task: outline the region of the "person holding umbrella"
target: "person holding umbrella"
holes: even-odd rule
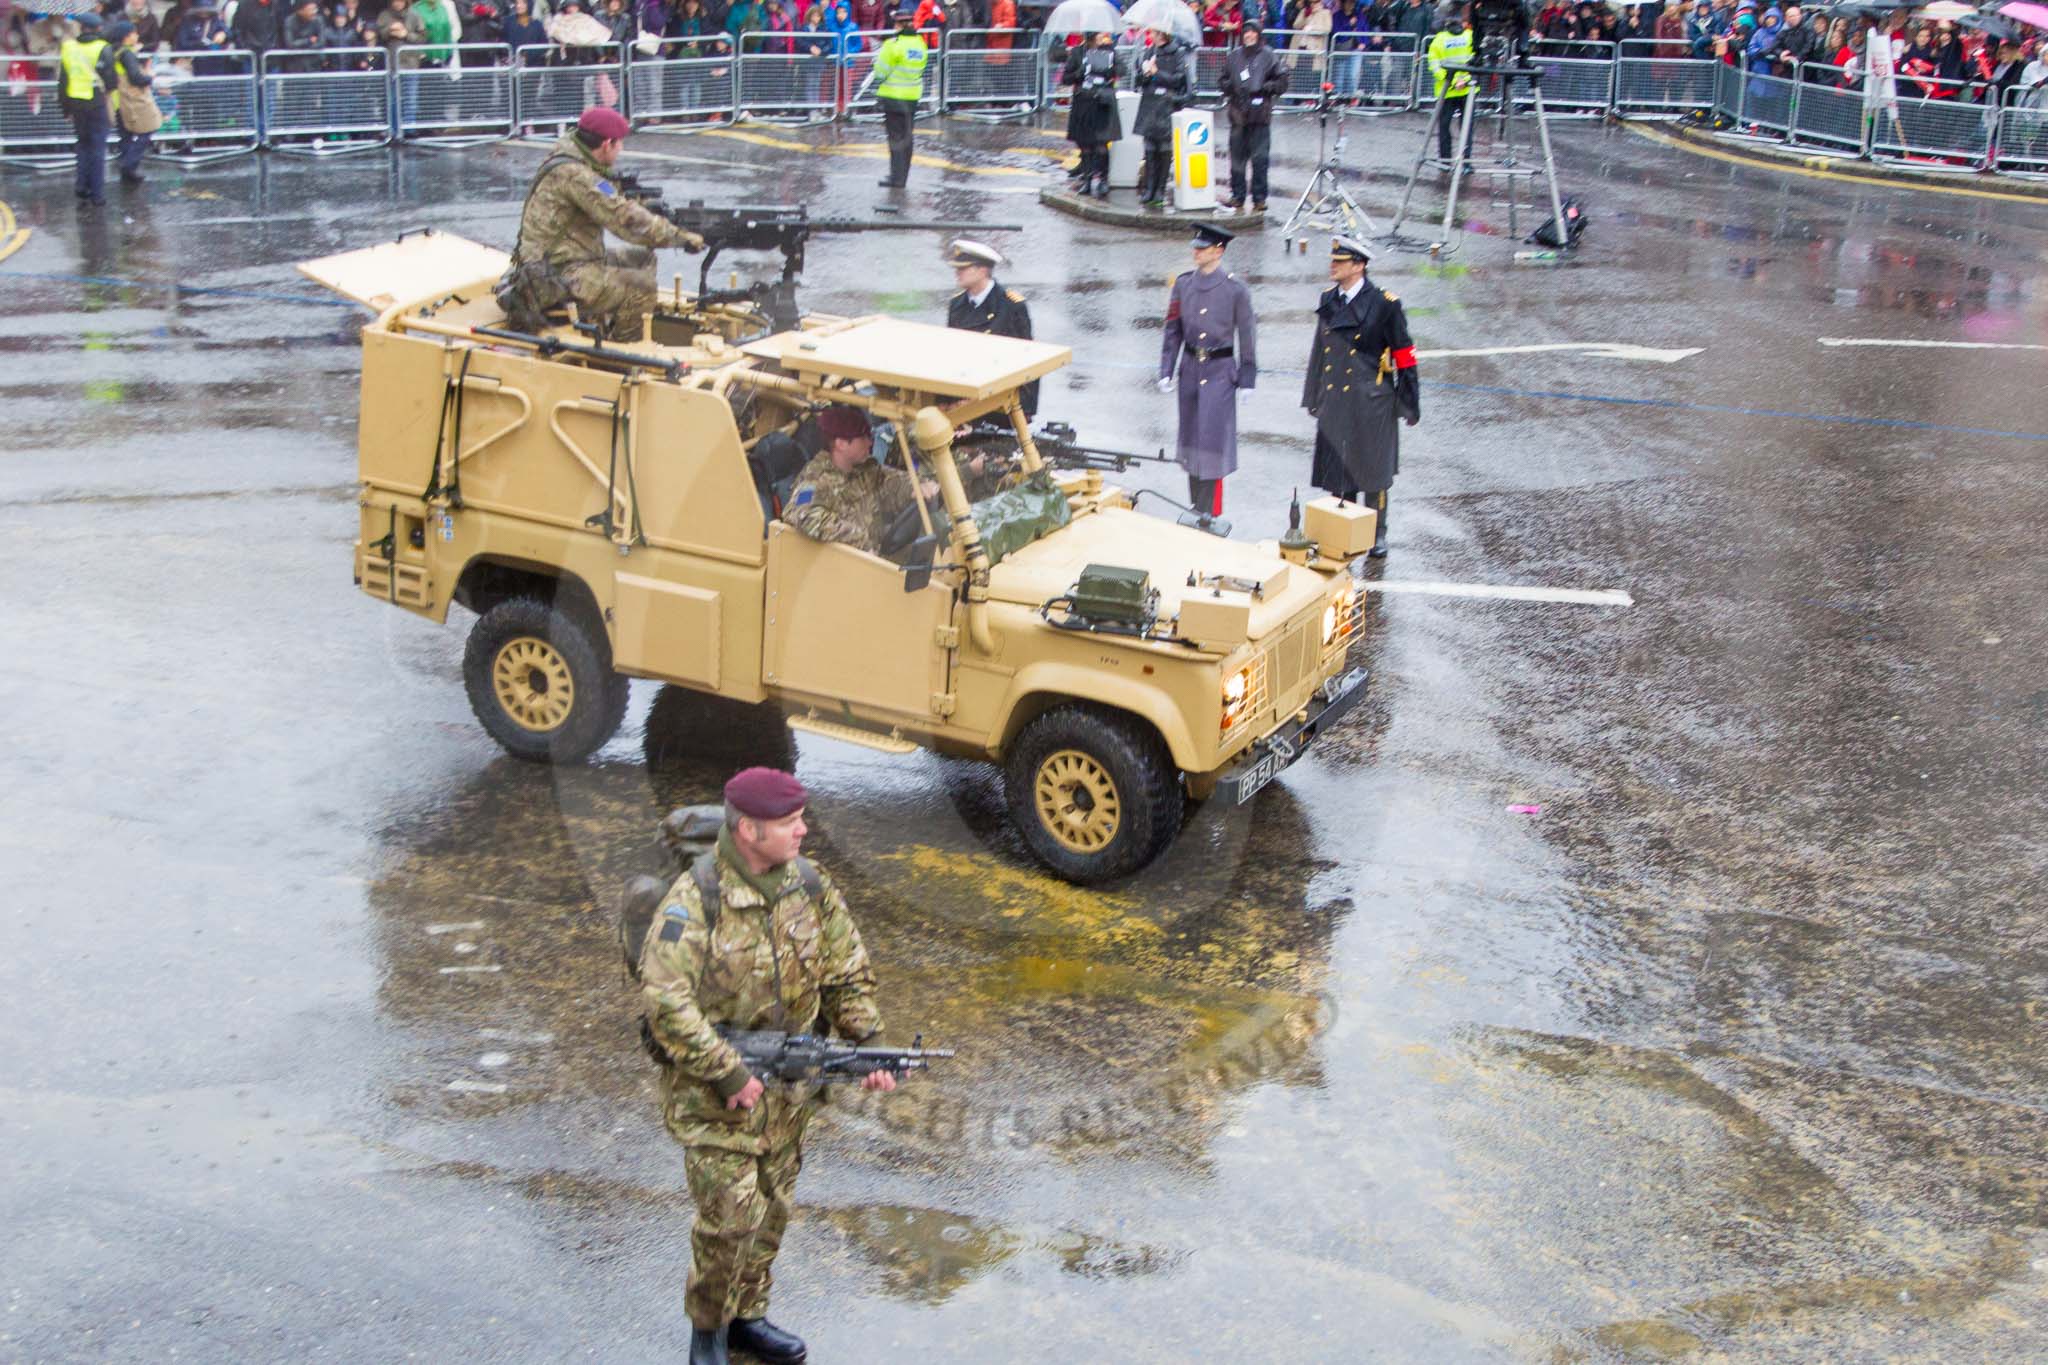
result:
[[[1139,64],[1138,85],[1141,97],[1133,131],[1144,140],[1145,156],[1139,184],[1139,200],[1147,207],[1164,207],[1172,177],[1172,115],[1189,101],[1193,92],[1193,73],[1188,49],[1162,28],[1151,31],[1152,46]]]
[[[1109,160],[1107,145],[1123,136],[1115,95],[1121,72],[1112,32],[1105,30],[1093,33],[1091,43],[1070,50],[1060,81],[1074,89],[1067,128],[1067,138],[1080,148],[1082,180],[1078,193],[1104,199],[1109,195]]]

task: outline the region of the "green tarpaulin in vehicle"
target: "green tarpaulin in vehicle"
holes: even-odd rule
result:
[[[1054,484],[1049,472],[1041,470],[1021,483],[974,504],[973,514],[992,566],[1051,531],[1067,525],[1072,518],[1068,499]]]

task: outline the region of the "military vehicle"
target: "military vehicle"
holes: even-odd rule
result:
[[[355,582],[376,599],[442,623],[453,603],[475,614],[463,658],[467,693],[481,725],[510,753],[533,761],[580,762],[612,737],[627,707],[629,677],[663,680],[735,703],[777,703],[791,729],[899,755],[920,749],[1002,764],[1009,810],[1030,849],[1059,876],[1085,885],[1127,875],[1173,841],[1189,800],[1246,801],[1364,696],[1365,671],[1346,666],[1364,614],[1350,566],[1372,544],[1373,513],[1329,498],[1313,502],[1284,540],[1254,544],[1220,538],[1143,511],[1098,468],[1054,470],[1038,455],[1018,390],[1069,362],[1068,348],[874,317],[807,316],[780,331],[743,295],[691,296],[678,276],[636,343],[605,342],[571,315],[531,332],[510,328],[493,294],[506,253],[432,231],[302,265],[303,272],[378,312],[363,328]],[[827,403],[852,404],[881,423],[883,455],[937,484],[893,558],[811,539],[779,520],[768,458]],[[955,428],[993,421],[1011,427],[1021,485],[972,504],[952,453]]]

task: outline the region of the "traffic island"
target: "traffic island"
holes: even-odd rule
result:
[[[1185,211],[1168,208],[1146,208],[1136,203],[1132,196],[1136,191],[1114,191],[1109,199],[1101,199],[1080,195],[1065,189],[1048,187],[1040,190],[1040,201],[1050,207],[1087,221],[1160,233],[1186,233],[1196,223],[1207,223],[1223,227],[1234,233],[1263,228],[1266,212],[1252,209],[1226,210],[1221,208]]]

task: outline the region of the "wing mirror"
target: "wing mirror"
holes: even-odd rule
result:
[[[928,586],[931,580],[936,556],[940,542],[937,536],[922,536],[912,543],[902,566],[904,573],[904,592],[916,593]]]

